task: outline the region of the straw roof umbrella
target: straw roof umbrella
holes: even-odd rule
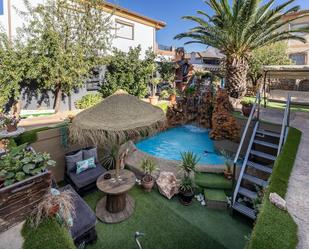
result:
[[[156,132],[164,129],[166,125],[166,118],[164,112],[159,107],[153,106],[141,100],[134,96],[130,95],[123,91],[117,91],[114,95],[110,96],[95,106],[79,113],[74,119],[70,127],[70,139],[73,143],[77,143],[81,145],[90,145],[121,144],[129,140],[147,136],[154,134]]]

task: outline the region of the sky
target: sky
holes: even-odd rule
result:
[[[164,45],[178,47],[183,46],[185,40],[176,41],[172,38],[179,33],[186,31],[190,28],[193,27],[191,22],[187,21],[181,19],[182,16],[189,15],[195,15],[197,10],[202,10],[207,13],[211,13],[209,7],[201,0],[107,0],[108,2],[115,3],[130,10],[134,11],[146,16],[163,21],[168,25],[161,30],[157,32],[157,43]],[[193,44],[185,46],[186,52],[197,51],[202,51],[206,49],[206,45]],[[302,9],[309,9],[309,0],[296,0],[294,5],[300,5]],[[286,1],[284,0],[277,0],[276,3],[279,4]]]

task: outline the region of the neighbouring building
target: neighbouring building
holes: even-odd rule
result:
[[[301,33],[297,35],[299,35],[303,36],[307,41],[307,43],[303,43],[299,41],[293,40],[288,40],[287,43],[288,47],[287,52],[292,61],[297,65],[309,65],[309,34],[303,33]],[[284,30],[289,30],[309,26],[309,16],[307,16],[296,20],[290,22],[292,23],[287,24],[284,26]],[[309,10],[300,10],[302,11],[295,12],[284,16],[283,20],[289,20],[303,14],[309,14]]]
[[[155,53],[157,49],[156,36],[156,32],[166,26],[164,22],[145,16],[117,5],[102,1],[102,8],[104,12],[112,15],[112,21],[115,28],[114,32],[114,37],[112,41],[112,46],[122,51],[127,52],[130,47],[136,47],[140,44],[142,51],[142,56],[145,56],[145,51],[151,48]],[[17,28],[22,27],[23,19],[20,17],[15,8],[24,12],[25,8],[22,0],[0,0],[0,25],[9,37],[15,37]],[[96,92],[99,86],[98,86],[104,77],[101,69],[101,73],[98,72],[96,79],[92,79],[86,82],[84,87],[73,93],[70,98],[64,96],[61,107],[61,110],[75,109],[74,102],[89,92]],[[23,109],[33,110],[42,109],[52,109],[53,100],[54,100],[53,94],[48,93],[49,97],[42,102],[38,101],[42,96],[37,96],[30,101],[23,101]],[[40,3],[44,3],[44,0],[31,0],[31,5],[34,6]]]

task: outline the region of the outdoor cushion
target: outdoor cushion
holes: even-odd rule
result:
[[[77,151],[74,151],[66,154],[65,157],[66,164],[66,168],[68,175],[71,172],[76,171],[76,163],[83,160],[83,151],[81,150]]]
[[[95,160],[95,158],[93,157],[91,157],[85,160],[81,161],[80,161],[76,163],[76,174],[79,174],[85,171],[96,167]]]
[[[81,236],[95,226],[96,222],[96,217],[94,213],[84,200],[80,197],[70,185],[66,185],[65,187],[61,188],[61,191],[68,190],[69,190],[73,193],[73,197],[75,209],[75,216],[73,216],[73,226],[70,230],[73,240]]]
[[[96,163],[100,162],[98,161],[97,148],[95,147],[86,147],[88,148],[84,148],[83,151],[83,159],[85,160],[89,158],[94,157],[95,159],[95,163]]]
[[[79,174],[76,174],[76,172],[69,172],[69,177],[74,184],[75,184],[78,189],[82,188],[90,184],[95,183],[98,177],[103,174],[106,170],[99,164],[97,164],[95,168],[87,170]]]

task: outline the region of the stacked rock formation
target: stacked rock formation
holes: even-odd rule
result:
[[[236,120],[232,115],[233,108],[229,100],[229,97],[226,91],[220,88],[217,92],[215,104],[214,111],[212,115],[212,130],[210,133],[211,138],[216,140],[227,139],[234,141],[238,141],[240,134],[240,128]]]
[[[199,105],[198,106],[198,121],[199,125],[205,128],[211,128],[212,126],[212,121],[213,103],[213,95],[209,88],[207,91],[202,94]]]

